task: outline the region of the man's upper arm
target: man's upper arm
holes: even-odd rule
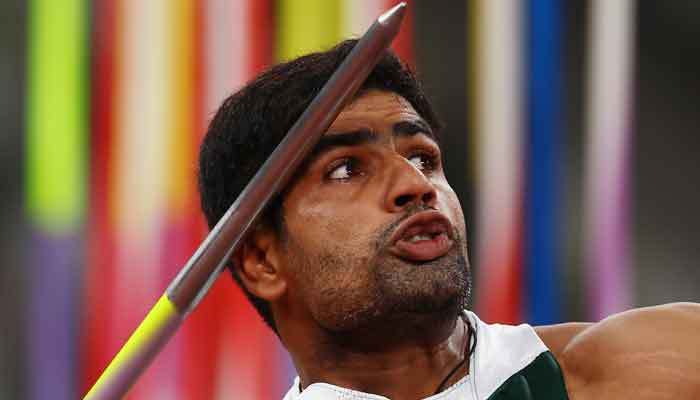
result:
[[[666,305],[636,309],[611,316],[598,323],[587,326],[572,335],[570,341],[553,350],[561,364],[565,374],[568,388],[573,398],[586,398],[604,395],[610,398],[662,398],[672,394],[682,398],[700,398],[700,304],[690,303],[675,303]]]
[[[558,358],[561,356],[564,350],[574,337],[595,324],[589,323],[574,322],[544,326],[538,326],[534,328],[538,335],[552,353]]]

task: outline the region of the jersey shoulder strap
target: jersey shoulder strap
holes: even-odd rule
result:
[[[484,323],[473,313],[467,311],[467,316],[475,328],[477,341],[470,367],[471,377],[477,399],[500,400],[520,399],[527,400],[568,400],[568,397],[562,371],[556,359],[530,325],[524,324],[516,326]]]
[[[557,361],[551,352],[545,351],[538,356],[530,364],[506,380],[488,399],[493,400],[568,400],[568,396],[564,381],[563,374]]]

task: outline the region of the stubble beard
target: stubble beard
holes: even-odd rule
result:
[[[387,239],[401,220],[380,231],[368,250],[340,248],[325,248],[317,254],[310,254],[290,240],[290,253],[310,312],[318,324],[327,331],[341,334],[357,331],[385,331],[392,327],[396,329],[413,329],[420,326],[453,320],[464,310],[469,308],[471,297],[471,279],[464,238],[456,229],[453,233],[454,244],[447,254],[437,259],[426,262],[415,262],[398,258],[389,252]]]

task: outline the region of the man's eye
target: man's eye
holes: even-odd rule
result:
[[[346,180],[350,178],[355,174],[355,170],[354,163],[350,158],[342,160],[334,166],[332,168],[327,174],[327,178],[331,180]]]
[[[435,168],[435,156],[430,154],[422,153],[418,153],[407,157],[408,161],[412,163],[418,170],[423,171],[429,171]]]

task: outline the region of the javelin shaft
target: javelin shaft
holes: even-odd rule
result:
[[[123,397],[162,347],[175,332],[188,313],[192,311],[205,295],[272,197],[283,189],[299,165],[363,83],[398,32],[405,10],[405,3],[400,3],[377,19],[359,41],[302,114],[270,156],[209,234],[169,286],[166,291],[102,374],[84,399],[114,399]]]

